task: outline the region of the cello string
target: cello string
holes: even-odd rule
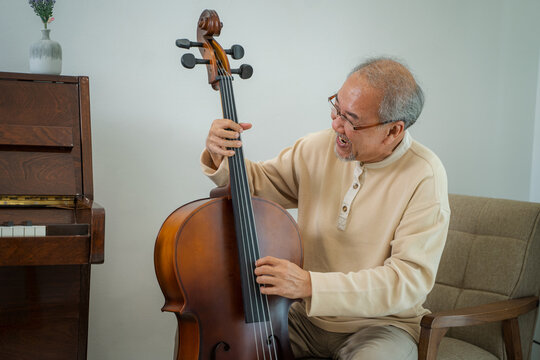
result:
[[[234,173],[237,186],[236,191],[239,210],[239,219],[243,234],[245,235],[243,240],[244,252],[244,256],[248,255],[251,259],[251,252],[249,244],[250,235],[248,231],[250,229],[246,226],[245,221],[248,217],[245,202],[245,194],[242,190],[244,181],[242,181],[241,165],[243,162],[242,152],[240,148],[239,150],[233,158],[233,165],[236,170]],[[256,296],[257,290],[257,285],[253,274],[250,267],[253,262],[246,260],[245,265],[246,267],[248,284],[247,285],[250,289],[250,303],[256,302],[257,316],[258,316],[257,320],[261,319],[260,308],[261,308]],[[232,95],[232,86],[228,78],[224,83],[224,88],[225,92],[228,96],[228,102],[227,107],[230,111],[230,117],[233,121],[238,122],[234,109],[234,99]],[[260,321],[253,321],[258,323],[261,339],[261,349],[263,353],[263,357],[266,358],[266,353],[264,350],[263,332]],[[268,331],[265,325],[265,331],[268,335]],[[252,291],[256,295],[252,296]]]
[[[255,223],[253,210],[251,204],[251,200],[249,188],[247,181],[243,183],[247,187],[246,194],[247,194],[248,208],[251,216],[246,217],[251,221],[250,227],[255,242],[254,246],[258,249],[258,241]],[[271,313],[268,301],[268,296],[260,293],[260,290],[258,293],[261,298],[262,296],[261,302],[265,303],[268,315],[268,320],[270,328],[270,333],[273,338],[274,336],[273,326],[272,322]],[[246,171],[244,163],[242,160],[241,162],[240,168],[243,173],[244,178],[247,180]],[[274,341],[272,341],[273,349],[275,353],[277,359],[277,351],[274,337]],[[254,255],[256,261],[257,255],[254,249],[255,254]],[[260,305],[264,307],[264,303]],[[231,93],[232,91],[232,83],[231,86]],[[235,112],[236,110],[234,107],[233,109]],[[265,324],[265,330],[266,328],[266,322]],[[243,160],[243,155],[241,159]],[[232,76],[229,77],[232,78]],[[268,337],[268,331],[267,334]],[[270,339],[270,337],[267,338]]]
[[[249,224],[247,229],[251,229],[252,250],[249,251],[254,255],[253,259],[253,264],[257,258],[258,242],[251,199],[246,173],[245,165],[243,161],[243,152],[241,147],[240,149],[239,158],[237,161],[240,172],[245,180],[241,183],[244,188],[243,191],[243,196],[246,207],[245,211],[249,212],[246,217]],[[276,348],[272,322],[270,309],[267,295],[261,294],[255,281],[256,292],[259,296],[261,303],[258,302],[262,309],[264,318],[264,307],[266,304],[266,307],[270,329],[270,335],[274,340],[272,341],[273,349],[277,360],[277,350]],[[234,121],[238,122],[237,119],[236,109],[234,105],[234,98],[232,94],[232,85],[231,81],[232,77],[229,74],[227,84],[230,88],[230,94],[232,97],[232,104],[233,116],[235,117]],[[265,328],[268,340],[271,339],[268,335],[268,328],[265,320]],[[270,343],[269,340],[267,344],[270,348]],[[272,353],[271,347],[269,350],[270,354]],[[255,280],[254,276],[252,280]]]
[[[220,84],[223,86],[220,86],[220,91],[222,103],[222,107],[224,112],[224,118],[231,118],[230,113],[230,105],[226,97],[227,95],[225,91],[224,92],[225,87],[224,85],[225,81],[224,77],[223,72],[219,66],[218,68],[218,72],[221,77]],[[257,330],[255,326],[253,328],[254,332],[254,336],[257,359],[259,359],[259,354],[257,336]],[[228,161],[231,166],[231,170],[234,177],[238,172],[234,171],[236,166],[235,167],[234,161]],[[253,303],[250,300],[251,315],[254,316]],[[231,183],[231,194],[233,194],[235,190]],[[244,242],[243,238],[244,234],[241,234],[241,241]],[[244,311],[248,311],[248,309],[244,309]],[[261,349],[262,347],[262,339],[261,341]],[[239,260],[242,261],[240,257],[239,256]],[[250,291],[251,293],[251,289],[247,289]]]
[[[254,223],[249,217],[253,218],[253,212],[251,208],[251,199],[247,182],[247,178],[245,175],[245,168],[243,158],[243,149],[239,148],[238,154],[235,158],[236,175],[242,179],[238,183],[240,187],[239,191],[243,216],[243,220],[247,220],[249,226],[244,225],[248,231],[251,230],[247,238],[248,244],[249,256],[251,260],[249,264],[253,264],[256,259],[256,252],[255,247],[257,243],[253,241],[255,234],[255,241],[256,239],[256,235]],[[230,103],[229,105],[232,111],[232,120],[238,123],[232,88],[231,76],[227,76],[226,88],[225,89],[230,98]],[[264,308],[263,301],[259,301],[256,294],[255,300],[257,304],[257,312],[260,321],[261,317],[260,311],[263,311],[263,319],[264,317]],[[261,298],[261,294],[259,290],[253,274],[251,274],[251,278],[254,292]],[[265,320],[264,325],[267,338],[269,338],[267,325]],[[268,349],[271,358],[273,357],[270,349]],[[255,258],[251,256],[254,254]],[[271,335],[273,335],[272,330],[271,331]]]
[[[250,220],[251,224],[250,228],[253,234],[252,235],[255,240],[254,246],[258,247],[258,242],[255,224],[253,210],[251,204],[251,199],[249,189],[249,185],[247,181],[242,183],[247,187],[245,194],[247,194],[248,208],[249,208],[251,217],[248,216],[248,220]],[[270,309],[268,301],[268,296],[261,294],[259,290],[258,295],[263,298],[261,302],[266,303],[266,306],[268,315],[268,319],[270,327],[270,333],[273,338],[274,336],[273,326],[272,322]],[[241,163],[240,169],[244,172],[243,177],[247,180],[245,165],[243,161],[243,157],[240,159]],[[277,351],[274,339],[271,343],[273,344],[273,349],[275,353],[277,359]],[[270,354],[272,349],[269,348]],[[231,85],[231,93],[232,91],[232,83]],[[265,324],[265,329],[267,329],[266,326],[266,321]],[[237,109],[233,108],[234,112]],[[265,306],[262,303],[261,306]],[[257,257],[257,254],[254,256]],[[234,101],[233,104],[234,107]],[[267,334],[268,337],[268,331]],[[270,337],[267,338],[270,339]]]
[[[226,80],[224,76],[223,72],[220,68],[220,75],[222,76],[222,80],[220,82],[222,86],[220,87],[225,118],[232,118],[231,114],[230,103],[227,98],[226,84]],[[237,177],[238,171],[236,170],[237,166],[233,157],[229,162],[231,166],[231,170],[236,184],[238,183]],[[259,350],[257,338],[257,329],[255,324],[253,324],[254,336],[257,358],[259,360]],[[251,288],[248,287],[251,312],[252,317],[255,316],[253,308],[253,303],[251,300]],[[245,245],[244,241],[245,236],[243,227],[241,227],[240,239],[245,250]],[[235,192],[238,190],[231,185],[231,194],[237,195]],[[264,355],[262,335],[262,330],[261,332],[261,348],[263,351],[263,357]],[[248,263],[245,258],[246,254],[244,249],[244,263]],[[246,267],[246,272],[249,277],[249,269],[250,268]],[[239,260],[242,261],[242,260],[239,256]]]
[[[231,95],[231,93],[228,88],[229,82],[222,69],[220,67],[220,74],[222,77],[222,81],[220,82],[223,86],[221,88],[223,107],[225,113],[225,117],[237,122],[238,122],[233,111],[233,105]],[[246,226],[241,224],[241,240],[244,250],[244,263],[246,271],[247,279],[254,276],[250,272],[249,260],[245,258],[248,254],[246,251],[247,248],[246,243],[248,236]],[[235,153],[230,162],[232,166],[231,170],[236,184],[240,184],[239,178],[240,174],[238,170],[239,166],[238,153]],[[234,189],[231,185],[231,191],[235,193],[236,197],[239,202],[238,210],[239,222],[246,216],[239,213],[244,211],[241,205],[241,194],[238,193],[238,186]],[[252,291],[254,294],[255,290],[248,284],[249,300],[252,318],[255,319],[255,313],[253,309],[253,298]],[[261,350],[263,354],[263,359],[266,359],[264,348],[263,332],[259,322],[259,335],[261,343]],[[256,351],[257,355],[257,359],[259,359],[259,350],[257,338],[257,324],[253,324]],[[260,316],[258,304],[255,303],[257,315]]]

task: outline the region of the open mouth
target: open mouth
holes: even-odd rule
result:
[[[336,132],[336,144],[334,148],[334,152],[339,159],[345,161],[352,161],[356,159],[353,153],[352,144],[345,134],[340,134]]]
[[[350,141],[345,136],[341,134],[337,134],[337,141],[339,145],[344,146],[350,143]]]

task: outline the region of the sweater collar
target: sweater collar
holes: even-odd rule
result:
[[[408,132],[409,131],[405,131],[404,137],[400,143],[392,153],[392,154],[387,157],[381,161],[373,163],[368,163],[364,164],[359,161],[357,166],[363,167],[371,169],[375,169],[382,168],[391,164],[401,158],[407,151],[411,145],[412,139]]]

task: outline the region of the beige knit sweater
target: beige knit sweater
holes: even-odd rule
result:
[[[450,213],[447,190],[447,179],[443,165],[434,153],[411,138],[407,131],[403,140],[390,156],[378,163],[363,164],[338,160],[334,152],[335,133],[330,129],[300,138],[293,146],[285,149],[274,159],[258,163],[245,161],[252,193],[257,196],[274,201],[286,208],[298,208],[298,224],[304,246],[304,268],[311,272],[312,296],[296,307],[305,306],[305,311],[314,324],[328,331],[341,332],[353,332],[370,325],[392,325],[406,330],[418,341],[421,317],[430,311],[422,307],[428,292],[432,289],[447,233]],[[228,184],[228,161],[223,161],[218,169],[214,168],[210,155],[204,150],[201,159],[203,172],[219,186]]]

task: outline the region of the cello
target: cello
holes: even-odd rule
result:
[[[169,215],[163,224],[156,239],[154,257],[156,275],[165,299],[162,311],[174,312],[178,325],[178,347],[175,356],[177,360],[198,360],[228,359],[232,360],[279,359],[294,359],[288,337],[288,310],[293,300],[281,297],[261,294],[254,272],[256,260],[267,255],[288,260],[301,267],[303,259],[302,244],[296,222],[288,212],[280,206],[267,200],[251,196],[244,160],[242,148],[237,148],[233,156],[229,157],[230,187],[227,193],[212,192],[210,198],[196,200],[182,206]],[[220,35],[222,23],[214,10],[204,10],[199,19],[197,30],[197,43],[182,38],[176,41],[177,46],[183,48],[198,47],[204,59],[197,59],[191,54],[182,55],[183,67],[192,68],[198,64],[206,64],[210,86],[220,92],[223,117],[238,122],[232,86],[232,74],[239,74],[242,79],[251,77],[252,70],[249,65],[243,65],[237,70],[231,69],[227,56],[229,54],[235,59],[242,58],[244,50],[237,44],[225,51],[213,37]]]

